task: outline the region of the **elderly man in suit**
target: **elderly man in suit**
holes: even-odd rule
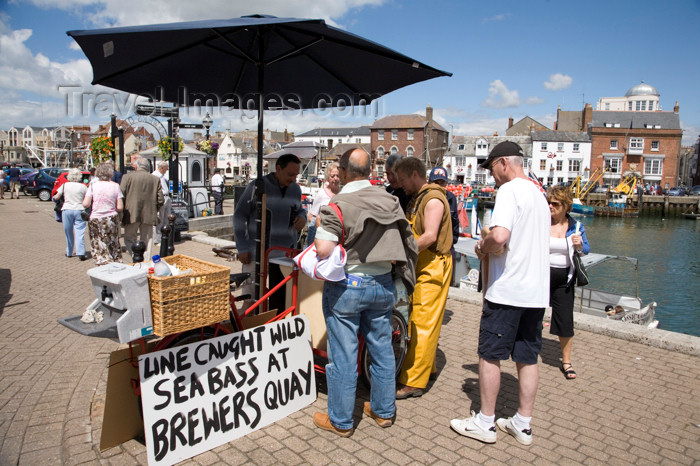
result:
[[[164,203],[164,198],[159,178],[150,175],[150,165],[148,159],[139,158],[133,163],[135,171],[127,174],[122,178],[121,189],[124,196],[124,206],[122,222],[124,229],[124,241],[127,248],[133,255],[132,246],[138,239],[146,244],[147,248],[145,257],[150,257],[153,227],[158,224],[158,210]]]

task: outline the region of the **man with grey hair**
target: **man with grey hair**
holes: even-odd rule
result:
[[[340,180],[344,185],[341,191],[333,196],[332,203],[339,211],[328,205],[320,208],[319,225],[315,240],[318,256],[324,258],[329,256],[337,244],[342,244],[347,251],[346,278],[338,282],[325,281],[323,293],[323,312],[326,324],[329,362],[326,366],[326,376],[328,388],[328,414],[317,412],[312,419],[317,427],[343,437],[352,436],[354,426],[353,417],[357,381],[358,333],[362,333],[371,357],[370,367],[371,381],[370,401],[364,403],[363,413],[383,428],[392,426],[395,415],[395,374],[396,362],[391,345],[392,337],[391,317],[396,298],[392,269],[396,268],[410,293],[415,282],[414,268],[418,253],[411,229],[396,198],[371,185],[368,179],[371,165],[369,156],[363,149],[350,149],[340,159]]]
[[[150,163],[147,159],[140,157],[133,163],[135,171],[124,176],[120,185],[124,198],[124,207],[122,221],[124,228],[124,241],[127,248],[133,255],[132,247],[137,239],[143,241],[147,248],[144,257],[150,257],[153,228],[158,222],[158,210],[164,203],[164,198],[160,180],[149,173]]]
[[[542,345],[542,321],[545,309],[549,303],[549,249],[551,217],[547,202],[539,188],[523,171],[523,149],[515,142],[505,141],[496,145],[480,167],[489,169],[499,188],[491,220],[490,230],[476,245],[475,250],[480,261],[488,261],[488,273],[482,279],[487,291],[484,296],[478,343],[479,371],[480,413],[472,411],[470,417],[451,420],[451,428],[462,435],[486,443],[495,443],[497,439],[496,426],[511,435],[522,445],[532,444],[532,432],[530,425],[539,379],[538,358]],[[515,362],[519,381],[519,404],[513,417],[494,419],[501,378],[500,361],[510,358]]]
[[[407,194],[399,182],[394,170],[396,163],[401,160],[402,156],[397,153],[395,154],[390,154],[387,158],[384,166],[387,180],[390,184],[386,188],[387,192],[397,197],[401,207],[404,213],[411,199],[411,196]]]
[[[154,228],[153,239],[153,243],[157,245],[161,242],[161,229],[168,221],[168,216],[170,212],[172,202],[169,191],[168,174],[169,165],[167,161],[161,161],[156,164],[156,170],[153,171],[152,175],[158,177],[164,198],[164,205],[159,209],[158,214],[159,223]]]

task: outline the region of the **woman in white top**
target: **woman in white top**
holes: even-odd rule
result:
[[[570,380],[577,378],[571,362],[572,342],[574,334],[573,310],[574,306],[574,271],[573,258],[574,250],[587,255],[590,249],[583,225],[576,221],[569,215],[573,202],[573,196],[569,187],[555,186],[548,189],[547,195],[551,216],[550,251],[550,304],[552,311],[550,333],[559,337],[562,354],[562,361],[560,369],[566,378]]]
[[[59,187],[56,194],[53,199],[58,200],[63,194],[64,202],[62,209],[62,221],[67,242],[66,257],[73,257],[74,249],[81,261],[86,260],[84,235],[86,226],[86,222],[80,217],[83,210],[83,201],[87,188],[81,181],[82,177],[81,171],[76,168],[71,168],[67,176],[67,182]]]
[[[307,246],[313,243],[316,231],[316,226],[315,222],[316,218],[319,214],[321,207],[329,204],[331,198],[340,191],[339,165],[335,162],[331,162],[326,166],[325,170],[326,186],[319,190],[316,194],[312,205],[308,213],[308,219],[309,223],[308,227],[307,240],[306,242]]]

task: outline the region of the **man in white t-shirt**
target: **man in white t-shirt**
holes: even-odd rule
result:
[[[481,411],[468,418],[451,420],[451,427],[460,434],[487,443],[495,443],[497,438],[496,425],[524,445],[532,444],[531,419],[539,377],[537,362],[542,343],[542,319],[549,300],[549,241],[551,220],[547,201],[537,185],[523,172],[523,152],[521,146],[506,140],[495,146],[487,159],[479,165],[490,170],[499,188],[491,220],[491,229],[483,239],[477,242],[476,251],[480,261],[488,260],[488,276],[483,279],[487,285],[480,326],[478,351]],[[519,382],[519,405],[514,417],[500,418],[494,423],[496,402],[500,387],[500,361],[510,358],[516,363]]]
[[[168,175],[169,165],[167,161],[161,161],[157,163],[156,169],[151,175],[158,177],[160,181],[161,190],[164,197],[164,205],[159,209],[158,216],[159,223],[154,227],[153,240],[153,244],[159,244],[161,241],[161,228],[168,223],[168,215],[170,214],[172,202],[169,191],[169,186]]]
[[[214,211],[214,215],[223,215],[223,207],[224,185],[224,178],[221,174],[221,169],[215,167],[214,174],[211,179],[211,185],[212,195],[214,199],[215,206]]]

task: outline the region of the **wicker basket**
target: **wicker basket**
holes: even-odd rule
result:
[[[162,277],[148,276],[153,319],[154,333],[160,337],[221,322],[229,318],[229,268],[183,255],[174,255],[163,258],[168,264],[176,266],[182,271],[189,269],[195,272],[177,276]]]

